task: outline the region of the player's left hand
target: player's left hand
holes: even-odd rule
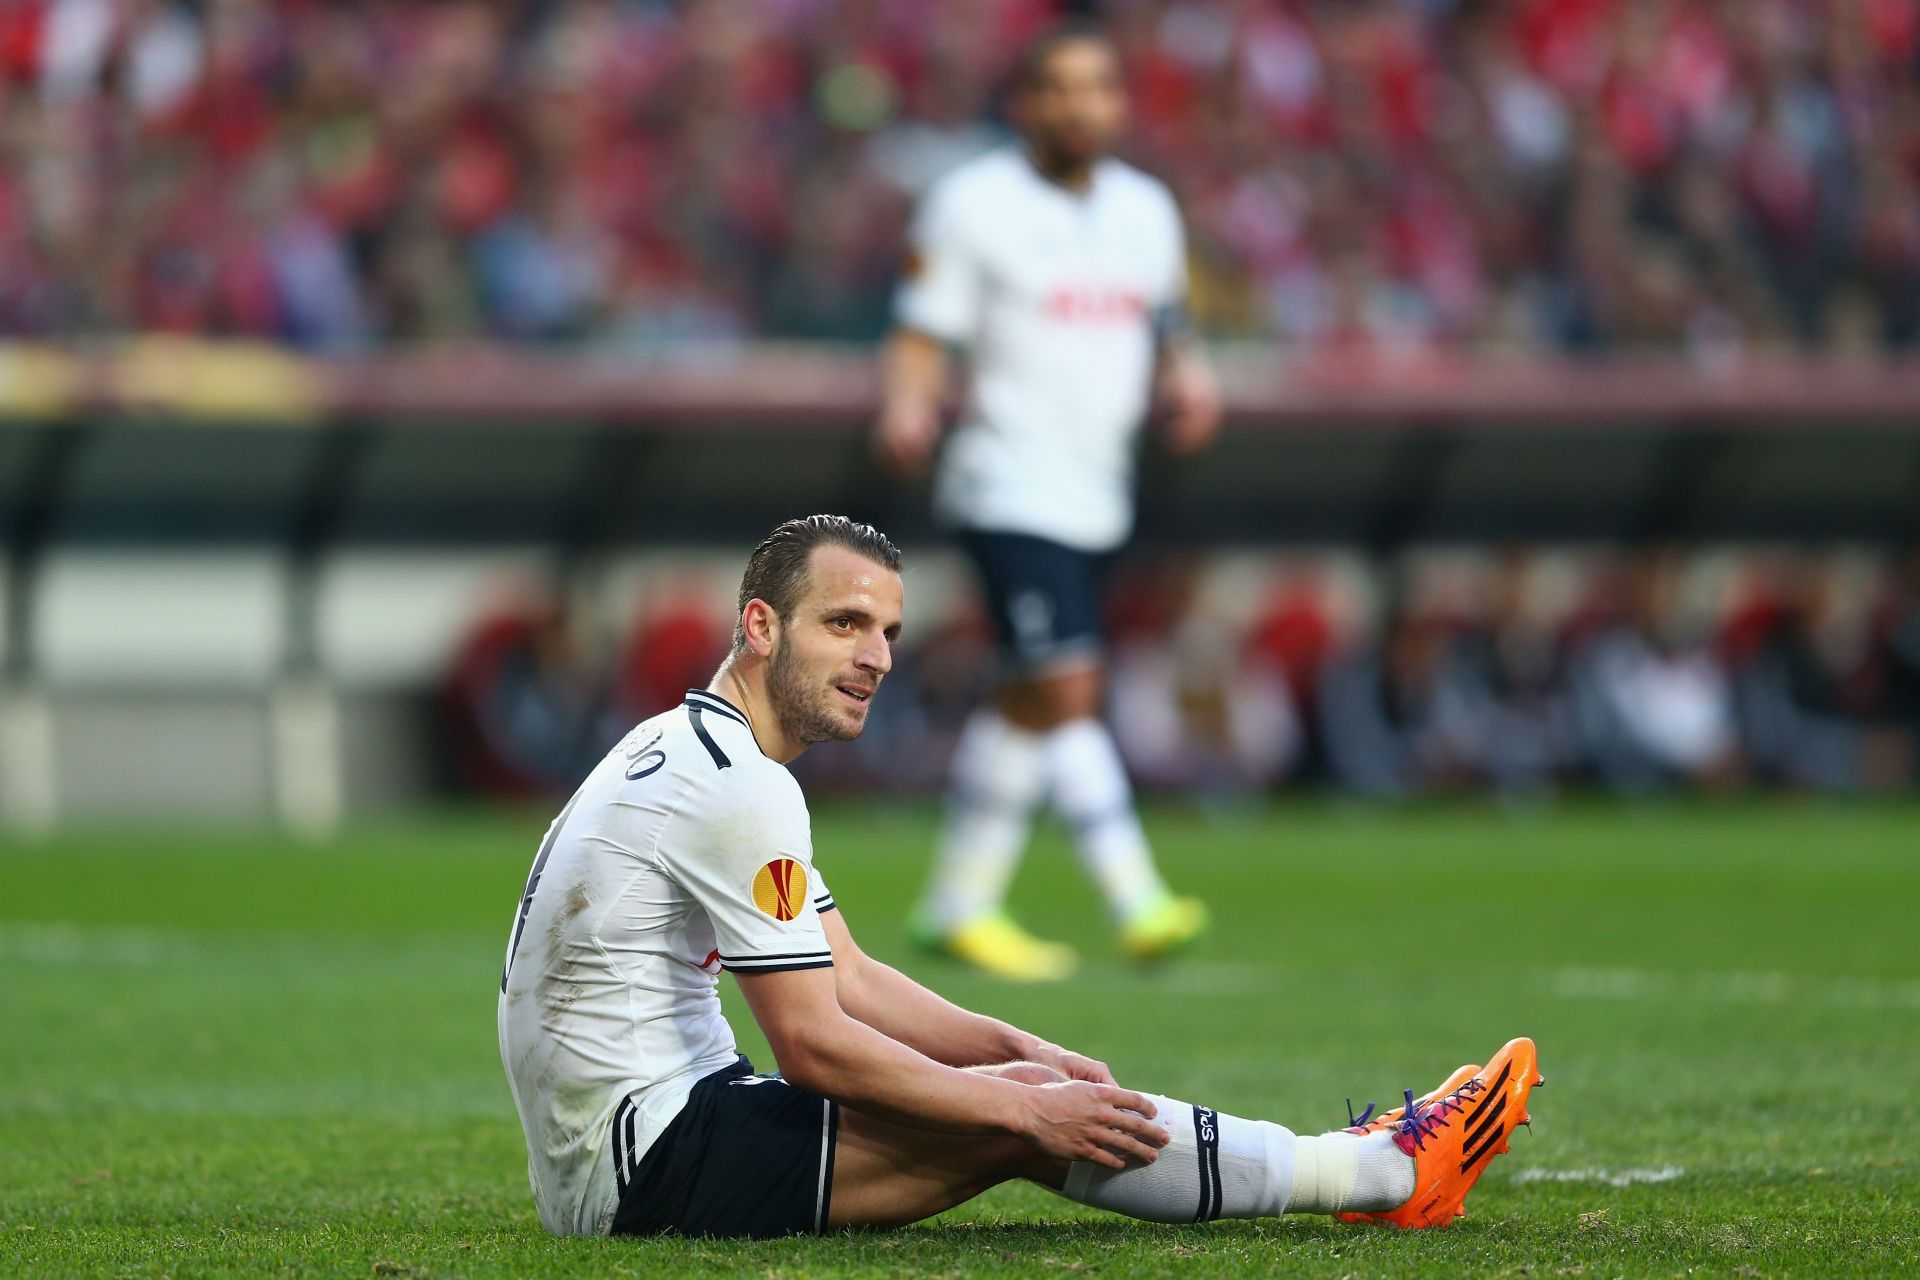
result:
[[[1222,409],[1220,392],[1216,376],[1207,361],[1197,351],[1182,349],[1171,354],[1162,372],[1160,396],[1165,413],[1165,437],[1169,450],[1177,456],[1197,453],[1211,444],[1219,429]]]
[[[1064,1049],[1051,1043],[1040,1042],[1029,1055],[1030,1059],[1043,1065],[1051,1067],[1071,1079],[1111,1085],[1117,1083],[1105,1063]]]

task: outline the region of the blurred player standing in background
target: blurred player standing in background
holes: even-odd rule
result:
[[[1005,663],[997,695],[966,724],[954,761],[948,815],[933,877],[910,926],[917,940],[1008,978],[1041,981],[1065,978],[1076,962],[1071,948],[1036,939],[1007,918],[1002,902],[1040,804],[1050,802],[1065,823],[1117,922],[1123,949],[1138,960],[1154,959],[1196,938],[1206,923],[1204,904],[1172,893],[1153,862],[1116,744],[1104,722],[1100,598],[1108,567],[1131,530],[1135,441],[1152,404],[1162,407],[1169,449],[1189,453],[1209,444],[1219,422],[1218,397],[1211,372],[1189,340],[1184,319],[1184,239],[1177,205],[1163,184],[1109,155],[1125,124],[1126,108],[1115,51],[1097,27],[1072,23],[1041,37],[1023,58],[1010,108],[1022,142],[968,163],[935,186],[918,215],[884,364],[884,396],[876,443],[884,459],[909,474],[925,467],[937,443],[950,344],[966,348],[972,367],[965,409],[936,471],[934,504],[978,569]]]

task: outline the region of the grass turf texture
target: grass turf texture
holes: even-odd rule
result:
[[[825,806],[816,816],[817,854],[858,937],[956,998],[1108,1059],[1122,1081],[1312,1131],[1342,1121],[1345,1097],[1388,1101],[1523,1032],[1539,1040],[1547,1086],[1535,1097],[1536,1126],[1483,1178],[1466,1219],[1447,1232],[1402,1233],[1303,1219],[1169,1229],[1122,1222],[1017,1184],[912,1230],[768,1243],[550,1239],[538,1227],[525,1183],[523,1147],[494,1048],[494,1000],[504,937],[542,820],[462,816],[362,831],[320,850],[259,836],[77,836],[0,853],[0,1275],[562,1275],[1164,1273],[1650,1275],[1882,1274],[1913,1268],[1920,1230],[1913,1068],[1920,1061],[1919,808],[1768,805],[1570,809],[1518,818],[1483,809],[1359,813],[1305,805],[1212,821],[1178,810],[1153,813],[1149,827],[1177,881],[1214,903],[1216,931],[1190,959],[1143,976],[1118,963],[1062,842],[1047,835],[1023,871],[1014,906],[1036,929],[1086,946],[1090,972],[1061,989],[1013,989],[905,955],[899,922],[927,858],[931,815]],[[769,1068],[765,1049],[724,982],[746,1050]]]

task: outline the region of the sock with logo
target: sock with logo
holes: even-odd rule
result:
[[[1041,737],[1016,726],[995,710],[984,708],[973,713],[964,728],[954,756],[946,816],[932,879],[922,900],[921,918],[946,931],[999,909],[1030,832],[1034,812],[1044,797],[1045,760]]]
[[[1119,751],[1107,726],[1095,718],[1068,721],[1045,736],[1045,747],[1053,805],[1071,831],[1080,860],[1100,888],[1115,919],[1123,922],[1170,895],[1156,868],[1134,806],[1132,790]]]
[[[1169,1223],[1278,1216],[1287,1213],[1379,1212],[1397,1208],[1412,1195],[1415,1183],[1414,1161],[1395,1145],[1389,1132],[1358,1137],[1340,1132],[1304,1138],[1277,1124],[1248,1120],[1151,1094],[1158,1111],[1155,1120],[1173,1136],[1156,1161],[1113,1170],[1084,1161],[1073,1162],[1060,1193],[1071,1200],[1144,1220]]]

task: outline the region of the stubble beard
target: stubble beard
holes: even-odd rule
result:
[[[852,740],[859,736],[864,724],[849,726],[843,717],[836,716],[830,706],[831,688],[809,686],[790,645],[782,645],[773,657],[768,670],[768,696],[783,733],[790,741],[805,745],[822,742]]]

